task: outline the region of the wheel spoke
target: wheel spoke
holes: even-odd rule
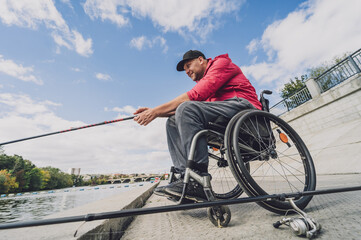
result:
[[[278,169],[275,169],[272,165],[267,162],[273,170],[277,172],[280,176],[290,184],[296,189],[298,188],[293,185],[293,184],[289,182],[286,176],[285,177],[280,173],[276,170]]]

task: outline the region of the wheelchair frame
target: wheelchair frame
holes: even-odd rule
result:
[[[203,186],[204,191],[208,201],[212,202],[217,200],[212,189],[211,180],[210,176],[202,176],[193,170],[195,152],[198,140],[202,137],[210,136],[224,140],[221,145],[226,142],[227,132],[229,127],[227,124],[226,131],[224,134],[211,129],[201,130],[193,137],[187,163],[183,183],[183,190],[180,198],[177,202],[177,204],[183,204],[187,193],[187,187],[191,178]],[[208,209],[208,216],[213,224],[219,227],[223,227],[227,226],[231,217],[230,209],[226,206],[215,206]],[[254,111],[269,112],[268,99],[265,99],[263,95],[272,93],[271,91],[265,90],[260,94],[260,101],[262,104],[262,111],[249,109],[242,111],[236,115],[242,115]],[[240,193],[237,197],[245,190],[250,197],[256,197],[257,195],[248,190],[243,188],[243,184],[245,180],[239,179],[239,178],[232,168],[231,168],[233,176],[237,181],[241,188]],[[274,209],[266,204],[260,203],[260,205],[268,210],[278,213],[283,213],[288,211],[293,208],[301,211],[299,208],[294,208],[294,206],[298,206],[293,202],[289,202],[290,208],[284,211],[280,209]],[[243,151],[253,154],[258,154],[258,151],[247,145],[238,142],[237,147]],[[224,128],[224,127],[214,123],[210,123],[208,124],[217,128]],[[310,156],[311,171],[313,171],[313,175],[315,175],[312,159]],[[223,147],[225,151],[230,151],[231,146],[227,146]],[[173,169],[171,169],[170,184],[173,180]],[[302,208],[306,207],[312,196],[306,202],[303,206],[299,206]],[[313,178],[314,183],[310,190],[315,190],[315,177]],[[229,156],[226,162],[232,161]],[[231,153],[227,152],[227,156],[233,155]],[[237,139],[237,136],[232,137]],[[247,170],[249,171],[249,165]]]

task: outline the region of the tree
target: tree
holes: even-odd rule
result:
[[[0,193],[5,193],[11,192],[18,188],[18,183],[16,182],[16,178],[12,176],[11,175],[8,171],[7,169],[2,169],[4,170],[0,170]]]
[[[73,182],[72,177],[68,174],[62,172],[56,168],[48,167],[40,169],[35,166],[31,161],[24,159],[20,155],[8,156],[5,154],[0,154],[0,167],[1,171],[0,178],[0,192],[19,191],[31,191],[43,189],[52,189],[68,187],[73,186]]]
[[[301,75],[300,79],[297,77],[295,77],[295,81],[291,79],[290,78],[290,82],[286,83],[281,91],[281,97],[284,98],[290,97],[292,95],[298,91],[305,86],[305,85],[304,81],[307,79],[307,75],[305,74],[306,75]]]
[[[83,176],[77,175],[72,174],[71,176],[73,183],[74,186],[80,186],[84,185]]]
[[[50,176],[49,181],[46,183],[45,188],[48,189],[52,189],[69,187],[73,185],[73,181],[72,180],[71,175],[61,172],[60,169],[51,167],[50,167],[41,168],[46,171],[50,174]]]
[[[30,187],[31,176],[31,172],[35,167],[35,166],[31,161],[24,159],[22,158],[24,157],[17,155],[13,155],[15,156],[10,157],[14,159],[14,165],[12,169],[13,174],[16,178],[16,180],[19,184],[19,191],[25,191],[30,190],[31,186]]]
[[[7,169],[9,170],[14,168],[15,160],[13,157],[5,155],[6,154],[2,154],[1,156],[0,154],[0,169]]]
[[[50,176],[51,178],[49,171],[47,171],[43,169],[39,170],[41,171],[42,177],[42,182],[41,189],[45,189],[47,185],[50,180]]]
[[[24,169],[22,169],[20,170],[15,173],[14,172],[16,179],[16,180],[18,183],[19,191],[22,192],[24,188],[25,189],[28,189],[29,185],[29,180],[28,182],[25,178],[25,173]]]
[[[41,170],[38,168],[33,168],[29,173],[29,186],[28,190],[33,191],[40,190],[43,185],[43,176]]]

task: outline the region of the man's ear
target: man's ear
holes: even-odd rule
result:
[[[202,64],[203,64],[205,60],[202,56],[199,56],[198,59],[201,65]]]

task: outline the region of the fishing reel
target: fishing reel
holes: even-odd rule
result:
[[[304,212],[297,207],[293,201],[293,199],[288,198],[285,200],[289,201],[291,205],[294,209],[294,211],[300,215],[300,217],[294,218],[284,218],[280,221],[273,223],[274,228],[278,228],[283,224],[290,227],[293,233],[294,233],[299,236],[305,236],[309,239],[313,238],[315,236],[319,233],[321,229],[321,225],[314,219],[309,216]]]

